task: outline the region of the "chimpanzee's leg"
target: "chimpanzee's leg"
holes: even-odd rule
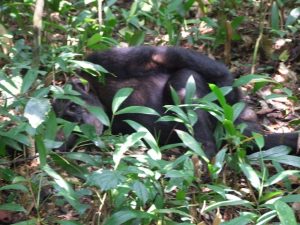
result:
[[[194,135],[197,141],[199,141],[202,145],[203,149],[208,157],[211,158],[217,153],[217,150],[213,134],[214,129],[216,124],[214,119],[210,116],[208,112],[201,110],[197,110],[198,120],[194,126]],[[185,97],[186,89],[185,90],[186,83],[190,76],[193,76],[196,84],[196,97],[199,98],[204,96],[209,93],[209,88],[207,82],[197,73],[191,70],[187,69],[183,69],[178,71],[172,75],[169,81],[169,85],[175,89],[182,101]]]

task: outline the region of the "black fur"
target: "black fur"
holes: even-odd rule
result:
[[[83,71],[79,75],[88,81],[92,90],[78,90],[85,96],[87,95],[100,101],[108,114],[111,115],[111,106],[113,97],[118,90],[124,87],[130,87],[134,89],[133,94],[123,103],[123,107],[134,105],[140,105],[149,107],[155,109],[158,113],[163,114],[165,110],[162,106],[173,104],[170,94],[170,85],[174,88],[182,99],[184,99],[185,86],[188,78],[192,75],[196,82],[196,93],[197,97],[201,97],[209,93],[208,83],[213,83],[221,87],[228,86],[232,86],[234,78],[223,64],[217,62],[201,54],[194,51],[175,47],[159,47],[141,46],[143,47],[120,48],[115,48],[107,51],[90,54],[87,58],[87,61],[100,65],[113,75],[106,75],[104,83],[99,82],[97,78]],[[135,114],[120,115],[116,117],[112,129],[113,133],[130,133],[132,130],[127,123],[123,122],[124,119],[128,119],[133,120],[141,124],[154,133],[158,133],[162,144],[173,143],[179,141],[173,129],[185,129],[182,124],[168,122],[157,122],[158,117],[149,115]],[[194,127],[196,139],[201,142],[208,156],[211,157],[215,155],[217,150],[213,134],[216,124],[215,119],[205,111],[197,110],[198,120]],[[298,133],[290,133],[288,134],[273,134],[265,136],[267,147],[271,147],[284,144],[296,149],[297,145]],[[251,131],[262,132],[255,118],[248,118],[246,109],[237,122],[246,122],[250,128],[246,130],[246,135],[250,135]],[[241,101],[240,91],[235,88],[226,97],[227,101],[231,104]]]

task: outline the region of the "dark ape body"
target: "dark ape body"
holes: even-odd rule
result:
[[[90,91],[83,88],[78,90],[83,96],[87,95],[92,98],[100,100],[106,112],[111,116],[111,106],[113,97],[118,90],[124,87],[130,87],[134,89],[133,94],[123,103],[123,107],[134,105],[146,106],[155,109],[158,113],[163,114],[165,110],[162,106],[173,104],[170,92],[170,85],[174,88],[182,99],[184,99],[186,82],[191,75],[194,77],[196,85],[196,93],[197,97],[201,97],[209,93],[208,83],[213,83],[220,87],[228,86],[232,86],[233,82],[233,77],[228,71],[225,66],[205,56],[194,51],[180,48],[154,47],[145,47],[117,48],[108,51],[95,53],[87,57],[87,61],[100,65],[110,72],[105,78],[105,83],[99,82],[97,78],[85,72],[81,72],[80,76],[86,79],[91,87]],[[160,144],[173,143],[179,141],[173,129],[184,129],[183,125],[178,123],[164,122],[157,122],[158,117],[149,115],[137,114],[128,114],[116,117],[112,129],[113,133],[130,133],[132,130],[127,123],[123,122],[124,119],[134,120],[147,128],[152,132],[159,134]],[[213,134],[216,124],[216,120],[205,111],[197,110],[198,120],[194,127],[195,137],[201,143],[208,156],[211,157],[216,154],[217,150]],[[265,135],[266,148],[284,144],[296,149],[297,145],[298,133],[290,133],[288,134],[277,134]],[[245,133],[252,133],[250,131],[261,132],[256,120],[252,117],[247,117],[244,112],[237,121],[240,122],[246,122],[249,126]],[[234,89],[225,97],[231,105],[241,100],[240,94],[238,89]],[[72,115],[73,121],[84,123],[83,114],[76,113],[76,116]],[[67,109],[58,115],[64,117],[71,117]],[[58,101],[55,108],[59,110]],[[82,107],[78,106],[81,111]]]

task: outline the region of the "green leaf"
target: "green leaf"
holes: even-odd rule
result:
[[[259,177],[256,172],[249,164],[242,162],[240,163],[239,164],[239,165],[244,174],[250,182],[253,187],[257,190],[260,190],[261,186],[261,183]]]
[[[89,174],[89,172],[85,166],[78,165],[78,163],[75,163],[71,161],[68,161],[60,155],[53,153],[50,155],[55,164],[58,165],[66,171],[67,173],[83,179],[85,179]]]
[[[25,107],[24,114],[24,115],[28,120],[30,124],[33,128],[37,128],[41,123],[45,121],[45,118],[48,113],[50,110],[50,103],[49,99],[45,98],[31,98],[27,103]]]
[[[0,187],[0,191],[5,190],[18,190],[24,192],[28,192],[28,191],[27,187],[22,184],[9,184],[11,185],[7,185]]]
[[[270,186],[279,182],[290,176],[295,176],[300,174],[300,171],[298,170],[284,170],[286,171],[282,171],[271,177],[265,182],[264,186]]]
[[[103,109],[103,108],[95,106],[86,105],[85,108],[92,114],[100,121],[101,121],[102,124],[106,126],[109,126],[110,122],[109,118]]]
[[[131,36],[129,42],[130,46],[134,46],[143,44],[145,37],[145,32],[142,30],[135,30],[134,34]]]
[[[235,80],[233,86],[236,87],[240,87],[244,85],[249,83],[251,81],[255,83],[260,82],[275,82],[271,80],[270,77],[266,76],[267,75],[250,74],[249,75],[243,76]]]
[[[286,21],[286,26],[292,25],[300,16],[300,7],[292,9]]]
[[[300,194],[288,194],[290,195],[282,196],[280,199],[280,201],[286,202],[287,203],[300,202]]]
[[[219,170],[216,171],[217,174],[221,172],[224,164],[225,164],[225,159],[227,150],[228,149],[224,148],[220,150],[217,154],[215,158],[215,160],[214,167]]]
[[[44,143],[43,138],[39,135],[38,134],[35,138],[35,140],[38,152],[39,152],[39,156],[41,168],[42,167],[46,165],[47,155],[47,150]]]
[[[251,213],[244,215],[242,215],[229,221],[223,222],[219,225],[245,225],[253,223],[254,218],[255,220],[256,215],[252,213],[250,214]]]
[[[118,110],[120,106],[129,96],[133,91],[133,89],[131,88],[123,88],[119,90],[115,95],[113,99],[112,106],[112,113],[115,114],[117,110]]]
[[[113,155],[113,160],[115,164],[115,167],[116,169],[119,164],[119,163],[123,156],[126,151],[137,142],[146,136],[147,133],[145,132],[137,132],[132,134],[127,137],[125,142],[117,145],[116,148],[116,149]]]
[[[143,132],[147,134],[143,137],[143,138],[150,147],[151,149],[147,152],[150,157],[155,160],[157,160],[161,159],[161,152],[157,142],[153,136],[148,129],[143,126],[140,124],[134,121],[129,120],[125,120],[126,124],[127,123],[134,129],[138,132]]]
[[[130,106],[125,108],[124,108],[116,112],[115,115],[117,115],[129,113],[135,113],[142,114],[153,115],[160,116],[155,110],[148,107],[142,106]]]
[[[221,90],[214,84],[209,84],[209,86],[212,91],[216,96],[219,102],[223,109],[224,109],[224,106],[227,105],[226,99],[225,98]]]
[[[210,92],[210,93],[203,97],[202,100],[205,101],[212,102],[217,100],[217,96],[212,92]],[[224,95],[225,96],[232,91],[232,87],[222,87],[218,89],[222,90],[221,91],[223,96]]]
[[[276,197],[281,196],[285,193],[283,191],[279,190],[277,191],[272,191],[264,193],[261,197],[260,196],[259,202],[264,202],[274,199],[279,199]]]
[[[193,151],[199,156],[207,162],[209,162],[209,160],[203,150],[199,143],[189,134],[187,132],[179,130],[175,130],[177,134],[183,143],[189,148]]]
[[[62,225],[83,225],[83,224],[78,222],[78,221],[73,220],[70,220],[66,221],[58,221],[57,223],[61,224]]]
[[[105,221],[104,225],[119,225],[124,224],[129,221],[133,219],[152,219],[155,217],[152,214],[140,211],[134,210],[122,210],[124,211],[119,211],[113,214],[110,218]]]
[[[155,212],[161,214],[176,214],[192,219],[192,216],[189,214],[183,211],[177,210],[179,209],[170,208],[168,209],[156,209]]]
[[[276,1],[274,1],[272,5],[271,14],[271,25],[272,29],[277,30],[279,30],[279,14],[280,16],[278,6]]]
[[[192,75],[188,78],[185,88],[186,93],[185,94],[185,98],[184,102],[185,104],[189,104],[192,103],[192,99],[195,97],[196,93],[196,86],[194,77]]]
[[[28,70],[23,79],[23,81],[21,89],[21,93],[24,94],[32,85],[36,80],[38,75],[38,70],[31,69],[29,70]]]
[[[265,144],[264,137],[262,134],[258,133],[252,132],[252,136],[253,136],[256,143],[260,150],[261,149],[262,149]]]
[[[212,204],[206,207],[203,211],[204,212],[208,212],[217,208],[224,206],[236,206],[240,205],[246,207],[246,208],[250,208],[251,206],[251,202],[244,200],[237,199],[233,199],[233,200],[220,201]]]
[[[12,224],[15,225],[35,225],[41,223],[36,219],[35,218],[33,219],[24,221]]]
[[[286,203],[279,200],[274,203],[275,209],[279,217],[281,224],[282,225],[297,225],[297,223],[295,215],[292,208],[287,204]]]
[[[21,205],[12,203],[6,203],[8,204],[4,204],[0,205],[0,210],[13,211],[18,212],[22,212],[26,213],[26,210]]]
[[[248,156],[248,159],[254,162],[258,161],[261,157],[265,160],[272,160],[282,164],[290,165],[295,167],[300,168],[300,158],[299,156],[287,155],[291,150],[289,147],[285,146],[277,146],[268,150],[255,153],[252,154]]]
[[[100,72],[107,73],[109,72],[100,65],[96,64],[86,61],[73,60],[69,60],[69,62],[73,63],[73,64],[76,68],[80,68],[80,69],[96,72]]]
[[[272,220],[277,215],[275,210],[274,210],[267,212],[259,217],[256,222],[257,222],[256,225],[263,225],[268,224],[268,222]]]
[[[138,197],[145,205],[149,198],[149,193],[145,185],[142,183],[138,181],[137,181],[133,184],[132,189],[136,194]]]
[[[172,86],[170,88],[172,100],[173,100],[174,105],[179,105],[181,102],[177,92],[175,90]]]
[[[270,149],[264,151],[256,152],[252,154],[248,155],[248,159],[252,161],[257,161],[263,158],[266,160],[271,160],[282,157],[283,156],[287,156],[285,155],[289,154],[290,150],[288,147],[284,146],[277,146]]]
[[[79,203],[81,202],[79,198],[69,183],[68,183],[57,173],[49,166],[47,165],[41,168],[50,176],[53,178],[57,186],[57,188],[59,192],[58,194],[65,197],[64,198],[81,214],[83,214],[86,210],[88,207],[88,205]]]
[[[116,188],[124,179],[124,178],[119,171],[103,170],[101,169],[94,172],[89,176],[87,181],[89,185],[92,185],[100,187],[102,191],[110,190]]]
[[[233,121],[234,121],[238,118],[241,113],[245,108],[246,104],[244,102],[241,102],[237,103],[232,106],[234,116],[233,114]]]
[[[65,155],[66,158],[83,162],[89,165],[93,166],[97,166],[99,167],[101,165],[101,161],[100,163],[98,158],[98,161],[95,157],[83,152],[70,152]]]
[[[46,139],[54,141],[56,137],[58,129],[57,126],[57,119],[55,114],[52,109],[52,111],[49,112],[48,117],[45,123],[46,129],[45,127],[46,132],[44,136],[45,141]]]

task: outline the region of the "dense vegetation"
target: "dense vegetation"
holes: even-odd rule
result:
[[[206,97],[207,102],[203,107],[217,117],[220,124],[215,132],[220,150],[212,161],[208,162],[200,144],[194,140],[192,127],[194,123],[193,108],[200,107],[186,100],[185,106],[178,105],[165,108],[174,112],[174,117],[165,119],[180,121],[185,124],[189,132],[177,131],[183,143],[176,146],[159,146],[154,135],[133,121],[129,122],[137,131],[129,135],[110,135],[109,130],[99,137],[92,126],[75,124],[56,117],[51,107],[51,99],[56,98],[67,98],[77,103],[81,101],[69,86],[62,86],[66,78],[75,74],[78,69],[88,70],[105,80],[99,68],[82,61],[87,52],[102,50],[116,46],[153,45],[177,45],[199,50],[224,61],[238,78],[235,83],[254,99],[250,104],[260,108],[261,115],[270,113],[269,119],[261,119],[271,130],[291,131],[299,129],[299,77],[300,41],[299,37],[300,23],[300,0],[227,1],[209,0],[137,0],[133,1],[99,0],[19,0],[15,1],[1,0],[0,11],[0,220],[9,224],[149,224],[265,224],[276,223],[292,225],[299,221],[299,193],[300,157],[289,155],[291,149],[281,146],[247,156],[245,147],[249,139],[240,134],[243,127],[234,127],[234,120],[244,104],[228,105],[219,87],[211,86],[212,94]],[[73,131],[79,132],[80,138],[69,152],[59,152],[54,150],[62,144],[55,137],[60,129],[68,135]],[[125,97],[130,95],[131,89],[124,89],[114,97],[114,114],[122,113],[120,108]],[[114,118],[108,118],[99,110],[93,110],[110,127]],[[252,138],[261,149],[264,144],[262,136],[254,134]],[[189,96],[193,96],[193,81],[188,84]],[[221,146],[222,140],[227,140],[227,145]],[[177,148],[184,145],[185,149]]]

